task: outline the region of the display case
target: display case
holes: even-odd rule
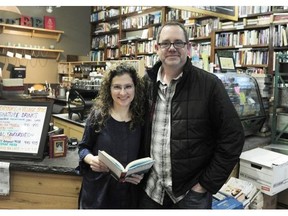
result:
[[[241,120],[246,136],[258,133],[266,119],[265,111],[264,108],[261,96],[257,82],[255,78],[247,74],[241,74],[234,72],[228,72],[226,73],[215,73],[221,80],[224,85],[232,103],[233,103],[236,110]]]

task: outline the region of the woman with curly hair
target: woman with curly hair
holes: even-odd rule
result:
[[[104,150],[120,162],[124,167],[130,162],[136,159],[140,158],[140,151],[142,138],[143,134],[142,131],[144,108],[143,84],[134,67],[124,63],[121,63],[104,75],[99,93],[94,105],[86,121],[83,137],[79,145],[80,170],[83,175],[81,190],[79,197],[79,209],[122,208],[137,208],[138,194],[138,188],[137,184],[142,180],[143,175],[134,175],[126,178],[124,182],[119,182],[110,175],[109,170],[102,162],[98,160],[98,150]]]

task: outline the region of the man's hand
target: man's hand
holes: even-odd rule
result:
[[[208,191],[203,187],[199,184],[201,183],[198,183],[194,185],[191,190],[192,190],[199,193],[204,193]]]

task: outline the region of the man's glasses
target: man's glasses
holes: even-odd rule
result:
[[[180,48],[184,48],[187,43],[182,41],[176,41],[173,43],[169,41],[165,41],[161,43],[159,43],[157,44],[161,47],[160,48],[164,49],[168,49],[172,46],[170,45],[173,45],[175,49]]]
[[[133,90],[134,86],[133,84],[129,84],[127,85],[123,85],[125,86],[119,85],[113,85],[112,84],[111,89],[116,92],[120,92],[122,89],[127,92],[128,91],[129,91]]]

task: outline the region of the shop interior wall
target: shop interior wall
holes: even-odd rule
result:
[[[66,61],[67,55],[72,55],[87,56],[90,49],[90,20],[91,6],[71,6],[53,7],[53,13],[46,13],[46,7],[42,6],[18,6],[23,16],[24,15],[35,17],[52,16],[56,17],[56,30],[65,31],[59,42],[51,39],[32,38],[7,34],[0,34],[0,44],[7,45],[6,43],[39,46],[47,48],[51,45],[54,45],[55,49],[64,50],[60,57],[60,61]],[[58,83],[57,66],[57,61],[53,59],[38,58],[34,58],[31,60],[21,59],[6,57],[4,52],[0,54],[0,66],[2,69],[2,74],[3,78],[9,78],[11,66],[26,66],[26,78],[24,79],[24,83],[45,83],[45,81],[52,83]],[[7,16],[14,16],[0,12],[0,17]],[[45,56],[45,52],[39,52],[38,55]]]

